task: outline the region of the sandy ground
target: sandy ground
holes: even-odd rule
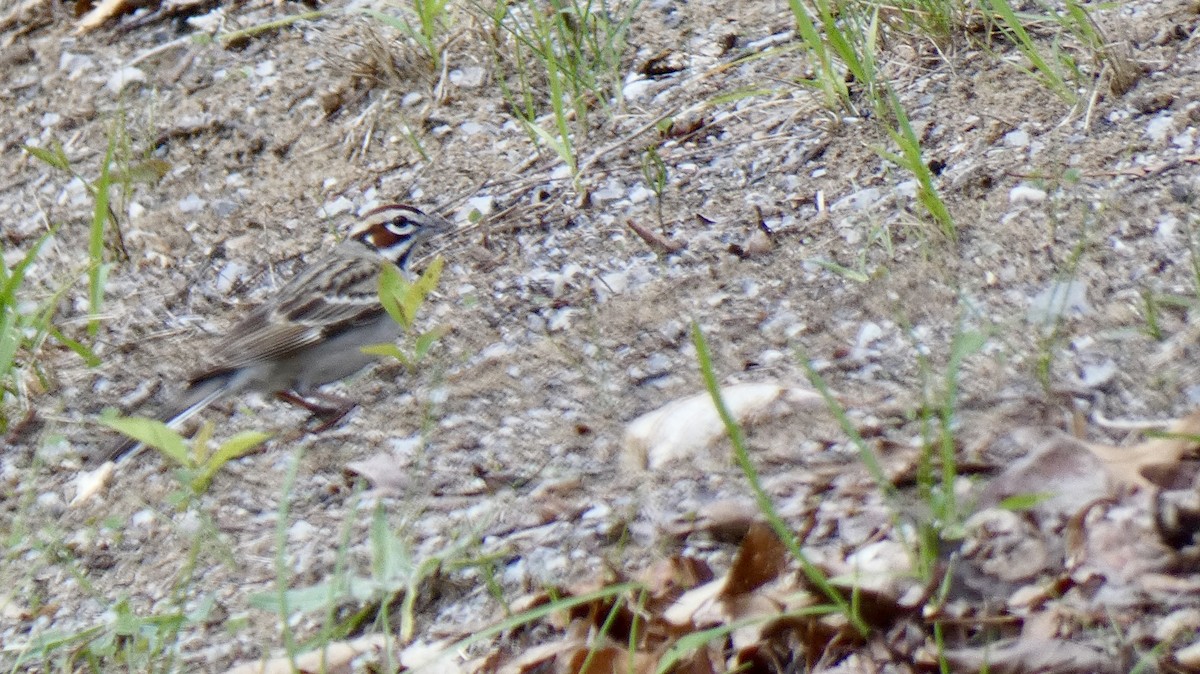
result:
[[[1131,91],[1115,95],[1088,52],[1071,51],[1088,77],[1071,104],[1017,68],[1024,60],[1001,41],[886,42],[882,67],[908,112],[956,225],[956,241],[939,232],[915,200],[912,176],[879,156],[890,143],[872,119],[830,112],[797,80],[811,71],[801,50],[764,51],[790,42],[787,3],[757,3],[735,19],[717,2],[643,3],[619,69],[619,105],[595,108],[575,141],[582,172],[574,182],[554,153],[534,146],[499,87],[514,71],[487,48],[495,29],[475,12],[457,8],[442,73],[392,29],[344,4],[325,5],[326,15],[231,46],[188,38],[191,33],[256,25],[304,10],[290,4],[193,7],[174,17],[135,14],[80,36],[68,6],[35,2],[5,5],[1,25],[0,214],[5,260],[10,264],[53,224],[60,227],[29,274],[31,300],[67,285],[56,324],[85,340],[87,239],[93,201],[82,181],[33,159],[20,146],[61,144],[79,176],[94,180],[110,138],[127,162],[165,161],[163,179],[113,196],[129,259],[118,259],[114,240],[94,369],[50,339],[19,401],[37,414],[4,441],[0,527],[7,540],[0,641],[11,645],[51,629],[71,632],[110,620],[118,600],[142,614],[214,605],[209,618],[186,625],[178,646],[182,670],[216,670],[280,646],[278,618],[249,599],[275,587],[280,530],[292,587],[320,584],[340,565],[369,570],[371,514],[378,511],[416,557],[487,558],[452,572],[417,607],[417,636],[432,640],[487,623],[499,610],[484,578],[510,598],[546,585],[594,577],[608,563],[633,571],[674,552],[726,565],[735,546],[708,534],[671,534],[713,503],[748,499],[744,478],[717,446],[647,471],[633,470],[622,439],[626,424],[647,411],[703,390],[689,325],[702,326],[721,382],[805,386],[807,357],[888,459],[902,465],[922,436],[913,411],[940,400],[957,334],[988,337],[960,371],[964,437],[1019,423],[1180,417],[1200,396],[1191,313],[1197,293],[1198,93],[1195,10],[1189,2],[1133,2],[1096,14],[1097,24],[1145,74]],[[86,453],[113,440],[94,420],[104,408],[132,409],[164,403],[218,335],[373,204],[398,200],[444,213],[459,225],[440,249],[447,268],[423,320],[450,330],[416,370],[387,363],[333,388],[362,402],[345,424],[321,435],[297,437],[302,412],[253,397],[225,401],[206,413],[221,437],[252,428],[278,434],[262,451],[229,464],[192,508],[172,506],[178,483],[163,458],[148,453],[121,467],[104,492],[81,506],[69,506]],[[850,511],[824,513],[810,543],[845,552],[870,540],[890,522],[852,448],[829,422],[798,413],[775,417],[750,438],[769,490],[793,517],[843,503]],[[364,494],[346,466],[382,456],[392,483]],[[655,146],[668,174],[660,200],[642,172],[648,146]],[[658,253],[628,226],[630,220],[683,246],[673,254]],[[683,69],[652,78],[632,75],[666,50]],[[1070,306],[1045,321],[1045,297],[1070,281]],[[320,629],[321,613],[292,621],[301,637]],[[1113,443],[1125,438],[1088,421],[1086,436]]]

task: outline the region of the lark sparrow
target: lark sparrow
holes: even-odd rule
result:
[[[405,204],[381,206],[365,214],[342,243],[287,282],[274,296],[233,327],[211,352],[211,367],[194,376],[185,392],[158,418],[175,428],[222,396],[249,390],[267,392],[329,419],[324,426],[332,425],[353,407],[353,403],[332,407],[311,403],[308,398],[328,400],[316,387],[350,376],[375,360],[360,350],[364,346],[393,341],[401,330],[380,304],[377,286],[382,263],[389,262],[405,270],[416,247],[436,233],[449,229],[449,222]],[[115,446],[100,457],[104,460],[116,460],[141,446],[130,439]]]

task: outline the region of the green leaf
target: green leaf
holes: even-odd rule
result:
[[[139,417],[125,417],[121,418],[101,419],[101,423],[121,433],[161,452],[180,465],[185,467],[189,465],[188,449],[184,440],[179,434],[164,423],[154,419]]]
[[[321,609],[328,605],[330,598],[328,583],[323,583],[308,587],[289,590],[285,593],[286,597],[286,606],[289,611],[297,611],[305,613]],[[275,612],[281,611],[280,594],[274,590],[252,595],[249,599],[250,606],[264,610]],[[333,598],[336,600],[341,599],[340,595]]]
[[[202,470],[192,481],[193,490],[198,493],[205,491],[218,471],[228,462],[246,455],[270,438],[270,434],[257,431],[246,431],[237,434],[224,442],[205,462]]]
[[[407,330],[411,325],[411,321],[403,308],[402,299],[406,294],[410,285],[404,277],[401,271],[393,265],[384,262],[381,270],[379,288],[380,301],[391,318],[397,323]]]
[[[444,266],[444,259],[440,256],[436,256],[429,264],[416,283],[417,288],[420,289],[423,299],[429,295],[436,287],[440,279],[440,276]]]
[[[364,354],[386,357],[391,357],[400,361],[406,365],[410,364],[409,360],[402,350],[395,344],[386,343],[380,344],[365,346],[360,349]]]
[[[110,136],[106,154],[100,168],[100,175],[94,185],[94,203],[93,214],[89,237],[89,310],[90,316],[87,326],[87,334],[93,337],[97,335],[99,330],[99,316],[102,306],[108,267],[103,261],[104,228],[110,217],[110,203],[109,186],[112,184],[110,170],[116,148],[116,134]]]
[[[414,359],[418,360],[424,357],[428,352],[435,342],[445,335],[448,329],[443,327],[437,327],[422,334],[416,341],[414,349]]]
[[[1017,494],[1004,499],[998,504],[1001,509],[1013,511],[1027,511],[1048,500],[1054,497],[1054,494],[1049,492],[1038,492],[1034,493],[1027,493]]]

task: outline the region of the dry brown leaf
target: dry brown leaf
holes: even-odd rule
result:
[[[1176,421],[1167,429],[1166,434],[1173,437],[1155,438],[1128,448],[1115,447],[1096,443],[1086,443],[1087,448],[1103,461],[1110,475],[1120,483],[1132,486],[1151,487],[1156,486],[1144,475],[1143,470],[1153,467],[1158,471],[1169,471],[1170,467],[1179,464],[1183,456],[1198,446],[1197,438],[1200,434],[1200,411],[1196,411],[1184,418]]]
[[[771,527],[765,523],[757,522],[750,527],[740,547],[731,567],[724,587],[718,597],[723,600],[730,600],[749,593],[778,577],[787,565],[787,549]]]
[[[861,638],[856,631],[847,624],[835,625],[818,615],[801,616],[791,615],[780,617],[764,625],[762,631],[762,639],[767,642],[798,647],[804,656],[804,660],[811,665],[816,662],[837,644],[847,645],[861,643]]]
[[[648,653],[639,651],[632,654],[625,647],[609,646],[597,648],[580,647],[569,658],[565,664],[565,674],[651,674],[656,670],[657,659]]]
[[[1069,517],[1092,502],[1111,496],[1111,486],[1103,464],[1090,450],[1087,444],[1063,432],[1047,427],[1018,428],[1003,439],[1029,449],[1026,455],[1009,463],[1002,472],[989,482],[980,495],[979,504],[981,508],[990,508],[1011,497],[1041,495],[1046,498],[1032,507],[1039,513]]]
[[[674,604],[664,611],[662,617],[668,622],[677,626],[709,626],[719,624],[725,619],[724,611],[718,606],[717,598],[723,590],[727,577],[723,577],[685,592]]]
[[[726,671],[720,656],[720,648],[716,643],[711,643],[706,646],[692,651],[689,655],[677,662],[672,670],[673,674],[715,674]],[[721,663],[719,669],[717,663]]]
[[[527,649],[516,658],[506,663],[498,670],[498,674],[523,674],[534,671],[545,672],[559,670],[549,665],[564,655],[575,651],[582,644],[574,639],[565,639],[535,646]]]
[[[408,645],[399,653],[398,660],[403,670],[414,670],[419,669],[425,674],[466,674],[478,671],[486,665],[486,657],[481,661],[459,662],[458,653],[451,655],[447,650],[455,646],[456,640],[449,639],[432,642],[415,642]],[[488,670],[494,670],[494,666]]]
[[[675,599],[685,591],[712,580],[713,574],[707,563],[697,558],[680,556],[673,556],[654,563],[641,574],[639,579],[647,588],[652,597]]]
[[[266,660],[240,664],[226,671],[226,674],[292,674],[295,670],[305,674],[321,672],[328,674],[349,673],[354,659],[368,652],[382,650],[388,644],[388,635],[376,634],[349,641],[333,643],[321,649],[303,654],[296,658],[293,666],[293,661],[286,655]]]
[[[741,595],[723,602],[726,612],[728,622],[753,621],[734,630],[730,636],[731,642],[736,649],[746,648],[762,640],[763,632],[767,625],[767,619],[780,614],[783,606],[765,593]],[[760,617],[760,621],[753,620]]]
[[[347,463],[343,471],[348,474],[360,476],[381,493],[389,495],[403,495],[411,489],[413,482],[406,459],[395,452],[378,452],[360,461],[355,461]]]
[[[745,499],[722,499],[702,505],[693,516],[684,521],[676,523],[669,527],[667,533],[680,539],[697,532],[708,532],[718,541],[733,542],[740,541],[745,537],[751,526],[760,516],[760,512],[752,501]]]

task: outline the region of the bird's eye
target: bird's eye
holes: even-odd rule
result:
[[[384,223],[384,227],[397,237],[403,237],[412,234],[418,227],[417,223],[404,216],[400,216]]]

